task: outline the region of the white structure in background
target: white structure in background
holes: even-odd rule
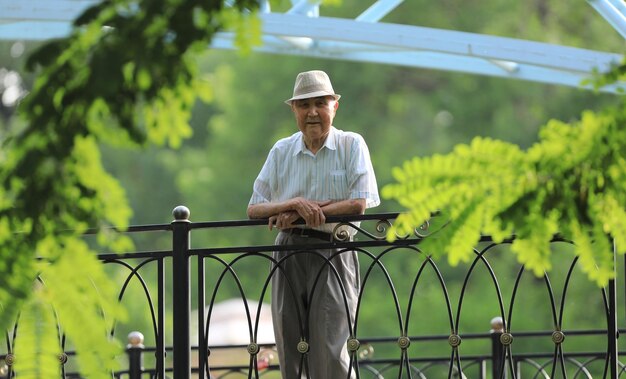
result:
[[[533,41],[449,30],[380,22],[401,4],[404,0],[377,0],[365,11],[353,19],[321,17],[319,10],[322,0],[291,0],[292,7],[286,12],[272,12],[269,0],[259,0],[263,45],[255,49],[260,52],[365,62],[461,72],[576,87],[581,87],[581,80],[589,78],[594,69],[604,72],[622,60],[622,53],[610,53]],[[98,0],[0,0],[0,40],[44,40],[66,36],[72,31],[71,22],[88,7],[102,2]],[[615,30],[617,36],[626,37],[626,3],[622,0],[587,0],[588,6],[581,1],[571,5],[593,7]],[[235,49],[234,33],[222,32],[215,35],[210,48]],[[626,84],[622,82],[602,88],[607,92],[615,92],[618,88],[626,90]]]
[[[213,308],[210,323],[208,346],[231,345],[246,345],[250,343],[250,326],[251,325],[253,333],[259,304],[255,301],[247,300],[248,306],[250,312],[250,325],[247,316],[243,300],[239,298],[234,298],[215,304]],[[261,309],[256,342],[259,344],[274,344],[274,337],[270,305],[263,303]],[[197,310],[191,313],[191,331],[190,341],[193,347],[198,345],[198,321]],[[205,317],[208,316],[209,307],[205,308]]]
[[[27,91],[23,87],[22,79],[17,71],[9,70],[0,67],[0,90],[2,106],[7,107],[15,107],[19,101],[26,95]]]

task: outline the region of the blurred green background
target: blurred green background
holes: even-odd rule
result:
[[[273,142],[296,131],[291,112],[282,101],[290,96],[297,72],[320,68],[330,74],[335,90],[342,95],[334,126],[362,134],[368,143],[380,188],[392,181],[391,168],[415,156],[449,153],[455,144],[469,142],[474,136],[487,136],[529,147],[537,140],[537,130],[550,119],[573,120],[585,109],[598,109],[617,102],[617,96],[573,88],[457,73],[374,64],[254,53],[244,56],[234,51],[210,50],[198,57],[200,69],[213,90],[213,101],[196,105],[191,122],[195,134],[178,149],[148,147],[138,150],[103,147],[104,165],[123,184],[134,212],[132,225],[169,223],[175,205],[187,205],[193,222],[244,219],[252,185]],[[539,0],[516,2],[501,0],[440,1],[408,0],[381,21],[503,36],[619,53],[624,47],[624,39],[584,1]],[[478,264],[467,283],[461,307],[460,296],[471,262],[450,268],[445,261],[437,262],[446,284],[455,320],[458,315],[461,333],[488,333],[492,317],[501,315],[494,282],[484,264]],[[606,324],[603,294],[576,269],[563,306],[561,302],[565,278],[574,257],[566,244],[556,244],[551,279],[558,317],[562,308],[564,329],[604,329]],[[1,41],[0,46],[0,89],[18,86],[0,107],[0,139],[11,128],[19,128],[21,120],[14,109],[33,83],[33,74],[23,71],[24,59],[39,43],[31,41]],[[408,335],[450,334],[450,326],[442,289],[433,270],[425,269],[414,295]],[[393,297],[380,270],[375,270],[368,280],[359,322],[359,338],[400,335]],[[511,331],[552,330],[555,324],[546,282],[525,272],[512,309]],[[394,281],[402,313],[406,315],[411,287],[424,258],[413,252],[404,250],[386,254],[382,260]],[[275,234],[260,226],[242,230],[200,231],[192,235],[192,247],[243,246],[250,244],[271,244]],[[117,326],[116,335],[123,340],[130,330],[144,331],[147,346],[155,341],[142,287],[136,280],[131,282],[123,301],[132,316],[127,324]],[[486,256],[496,273],[506,316],[512,303],[512,293],[519,266],[505,246],[490,249]],[[260,258],[239,261],[235,267],[249,299],[260,300],[260,281],[266,278],[269,262]],[[344,0],[340,6],[322,6],[321,16],[354,18],[372,4],[358,0]],[[134,236],[138,251],[171,249],[171,241],[167,232]],[[564,345],[565,351],[602,350],[607,346],[603,337],[570,337]],[[451,352],[448,343],[444,340],[433,343],[413,342],[409,351],[410,356],[432,356]],[[514,342],[514,352],[551,351],[555,347],[549,338],[527,341],[520,339]],[[462,356],[487,352],[491,345],[467,340],[459,347]],[[216,300],[224,301],[238,295],[234,281],[227,279]],[[207,261],[207,293],[212,293],[211,280],[220,274],[223,266]],[[374,357],[399,357],[399,350],[393,345],[376,346]],[[367,212],[401,212],[399,204],[383,201],[382,205]],[[154,296],[154,264],[141,269]],[[129,271],[111,267],[109,273],[121,283]],[[369,269],[373,260],[362,254],[362,275]],[[166,328],[171,328],[171,313],[168,309]],[[287,9],[289,4],[284,0],[276,11]],[[221,257],[228,261],[235,255]]]

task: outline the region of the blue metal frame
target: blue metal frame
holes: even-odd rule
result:
[[[587,0],[588,3],[604,18],[608,21],[611,26],[625,38],[626,38],[626,4],[621,0]]]
[[[320,0],[292,0],[293,7],[283,14],[271,12],[269,1],[260,1],[264,45],[256,51],[267,53],[296,55],[453,71],[576,87],[581,87],[581,81],[590,76],[594,68],[602,72],[622,60],[623,55],[509,38],[407,25],[386,24],[379,21],[401,4],[403,0],[379,0],[354,19],[319,17]],[[95,0],[0,0],[0,39],[42,40],[67,36],[71,30],[71,21],[90,5],[99,3]],[[626,6],[622,0],[587,0],[622,36],[626,38]],[[218,33],[210,48],[235,49],[233,33]],[[617,88],[626,89],[624,82],[601,89],[606,92],[616,92]]]

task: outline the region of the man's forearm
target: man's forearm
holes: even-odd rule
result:
[[[250,205],[248,206],[247,213],[249,218],[252,219],[268,218],[283,212],[290,210],[287,202],[279,202],[277,203],[262,203]]]
[[[366,207],[366,199],[348,199],[335,202],[333,202],[322,207],[322,210],[325,216],[344,215],[353,215],[364,214]]]
[[[271,203],[262,203],[250,205],[247,210],[248,217],[252,219],[267,218],[285,212],[298,210],[298,204],[302,203],[303,199],[297,198],[281,202]],[[340,215],[348,215],[363,214],[366,207],[366,199],[348,199],[335,202],[322,203],[310,202],[321,205],[321,210],[325,216]],[[302,217],[302,211],[300,211],[301,215]]]

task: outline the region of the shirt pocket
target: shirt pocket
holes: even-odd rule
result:
[[[349,198],[347,180],[346,174],[346,170],[331,170],[329,174],[329,178],[328,183],[329,186],[328,191],[330,200],[342,200]]]

